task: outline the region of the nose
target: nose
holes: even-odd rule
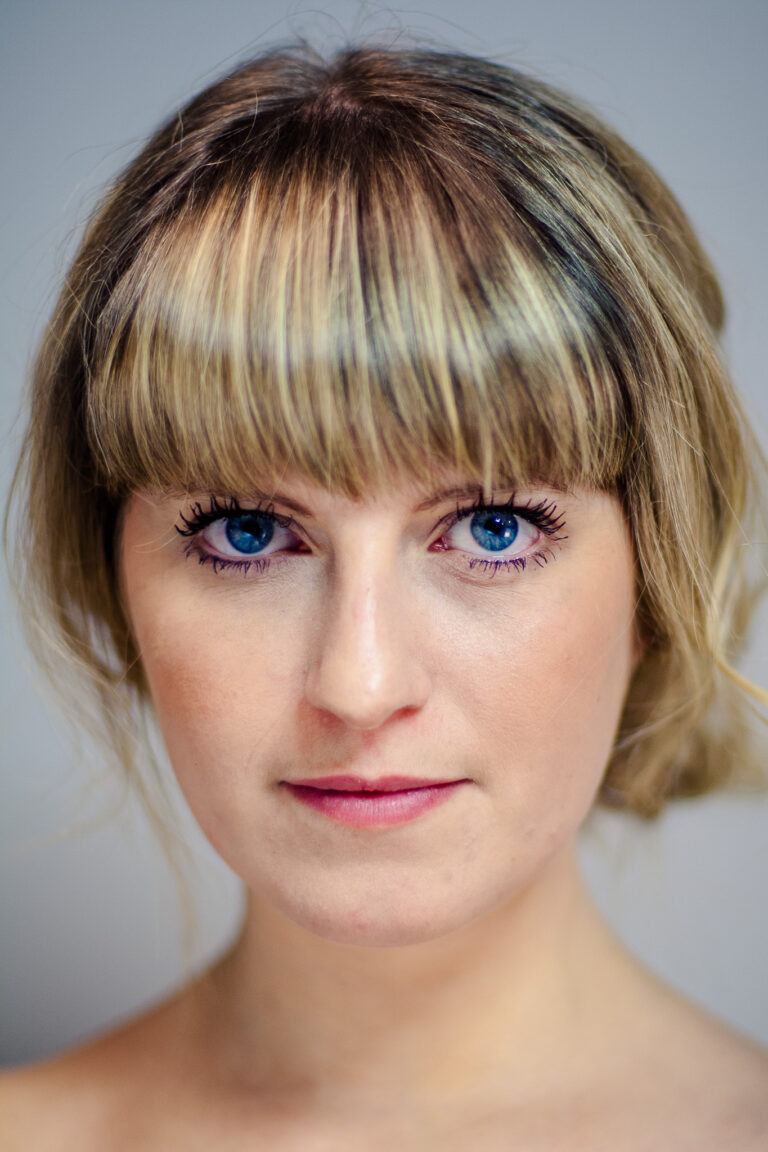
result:
[[[367,730],[379,727],[392,715],[402,710],[422,708],[429,695],[431,683],[419,651],[418,630],[413,628],[413,612],[408,611],[400,584],[385,572],[372,573],[359,564],[357,570],[339,576],[324,607],[325,617],[321,625],[317,652],[308,672],[305,689],[306,698],[315,707],[334,715],[350,727]]]

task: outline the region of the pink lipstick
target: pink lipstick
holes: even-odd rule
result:
[[[442,781],[400,776],[389,776],[371,780],[353,776],[331,776],[290,782],[283,781],[282,786],[299,801],[323,813],[331,819],[353,827],[389,826],[407,822],[445,801],[469,780]]]

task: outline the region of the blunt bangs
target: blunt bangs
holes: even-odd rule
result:
[[[356,499],[397,470],[424,482],[437,465],[457,468],[489,487],[536,477],[558,485],[614,486],[626,463],[631,419],[621,374],[627,335],[616,332],[619,309],[583,241],[572,243],[568,260],[554,261],[542,204],[538,219],[489,178],[487,160],[470,171],[466,156],[430,150],[428,138],[409,140],[374,123],[336,134],[322,163],[298,112],[251,147],[250,164],[221,165],[216,178],[153,225],[114,288],[97,324],[88,410],[92,448],[108,488],[119,497],[144,486],[246,492],[253,477],[293,470]]]

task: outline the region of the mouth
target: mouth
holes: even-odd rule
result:
[[[472,783],[468,779],[444,780],[397,776],[390,776],[373,779],[345,775],[281,782],[281,786],[298,801],[337,822],[358,828],[401,824],[412,820],[447,800],[465,784]]]
[[[372,792],[387,793],[412,790],[459,782],[454,781],[391,775],[370,779],[352,775],[334,775],[325,777],[303,779],[285,782],[300,787],[310,787],[328,791],[368,793]]]

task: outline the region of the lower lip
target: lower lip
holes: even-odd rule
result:
[[[444,802],[466,782],[462,780],[438,785],[385,793],[347,792],[319,789],[311,787],[284,783],[284,787],[299,801],[321,812],[334,821],[353,827],[391,826],[407,822]]]

